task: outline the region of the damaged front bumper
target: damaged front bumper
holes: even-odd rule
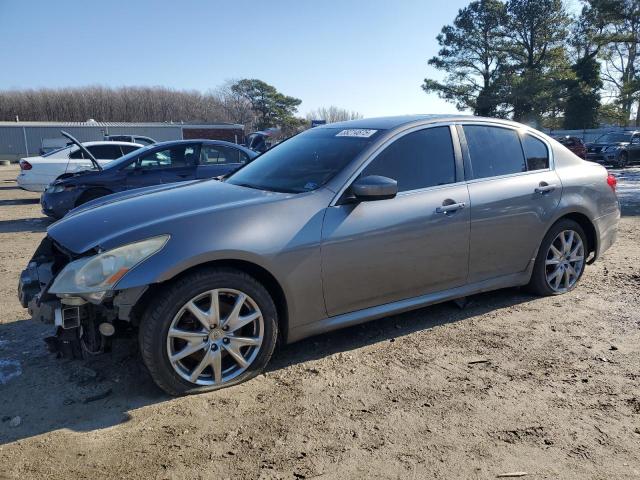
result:
[[[146,286],[106,292],[103,296],[87,295],[57,295],[49,293],[49,289],[56,277],[68,263],[80,257],[66,251],[48,236],[41,243],[27,267],[20,275],[18,290],[18,297],[23,307],[27,308],[33,320],[56,326],[57,342],[51,339],[46,340],[49,346],[65,355],[77,356],[78,348],[82,347],[92,353],[98,353],[103,349],[105,336],[111,336],[115,331],[114,323],[118,320],[134,323],[138,322],[133,313],[134,308],[148,287]],[[61,349],[61,343],[74,344],[67,348]]]

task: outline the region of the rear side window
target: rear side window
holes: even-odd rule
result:
[[[107,159],[111,160],[119,158],[123,155],[119,145],[95,145],[87,147],[87,148],[93,156],[97,159]]]
[[[449,127],[434,127],[410,133],[395,141],[380,154],[364,169],[361,176],[376,175],[386,176],[398,181],[398,192],[413,190],[455,182],[455,159]]]
[[[515,130],[497,127],[476,125],[468,125],[463,127],[468,147],[471,164],[474,179],[478,179],[527,171],[519,136]]]
[[[122,149],[124,155],[126,155],[141,148],[141,147],[130,145],[121,145],[121,149]]]
[[[201,151],[200,160],[203,165],[220,164],[227,164],[246,163],[248,156],[236,148],[220,145],[203,145]]]
[[[547,147],[544,142],[528,134],[524,134],[522,138],[522,144],[526,159],[526,164],[529,171],[549,168],[549,156]]]

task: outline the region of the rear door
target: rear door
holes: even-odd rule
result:
[[[556,208],[560,200],[562,188],[559,177],[553,169],[549,146],[542,138],[530,133],[519,133],[517,129],[495,125],[478,124],[459,127],[465,158],[465,174],[468,179],[469,196],[471,205],[470,232],[469,282],[473,283],[504,275],[517,273],[525,270],[533,258]]]
[[[462,161],[453,142],[449,125],[421,129],[406,134],[395,140],[365,167],[360,176],[381,175],[397,180],[399,193],[394,199],[337,204],[328,208],[325,215],[322,237],[322,262],[323,286],[328,314],[332,316],[460,286],[466,282],[468,265],[469,231],[469,203],[467,189],[462,176]]]
[[[230,146],[211,144],[203,144],[199,158],[200,162],[197,168],[197,178],[202,179],[215,177],[229,173],[239,168],[249,161],[248,155],[241,150]]]

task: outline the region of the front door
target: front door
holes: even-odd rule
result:
[[[128,189],[187,180],[195,178],[196,158],[198,151],[198,144],[184,144],[164,149],[160,148],[145,153],[126,167],[126,183]]]
[[[339,204],[328,208],[324,220],[321,251],[322,257],[323,287],[328,314],[332,316],[460,286],[466,282],[468,263],[469,229],[469,203],[467,187],[464,182],[458,182],[461,172],[456,172],[456,161],[449,126],[427,128],[409,133],[394,141],[365,167],[360,176],[380,175],[395,179],[398,183],[399,194],[393,199]]]
[[[463,130],[467,146],[466,173],[469,178],[468,184],[471,209],[469,283],[473,283],[492,278],[524,271],[533,259],[561,197],[562,185],[555,171],[550,168],[549,148],[541,139],[527,133],[521,135],[515,129],[483,125],[466,125]]]

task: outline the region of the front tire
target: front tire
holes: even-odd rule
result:
[[[226,268],[213,268],[188,274],[154,295],[159,301],[149,306],[143,316],[140,327],[139,340],[143,360],[156,384],[170,395],[192,394],[215,390],[247,381],[260,373],[269,361],[274,351],[278,334],[277,310],[269,293],[257,280],[242,271]]]
[[[588,254],[587,238],[581,226],[575,221],[568,219],[562,219],[553,225],[542,240],[535,262],[530,282],[528,286],[533,293],[543,296],[558,295],[569,292],[575,288],[583,275],[586,263],[586,258]]]

